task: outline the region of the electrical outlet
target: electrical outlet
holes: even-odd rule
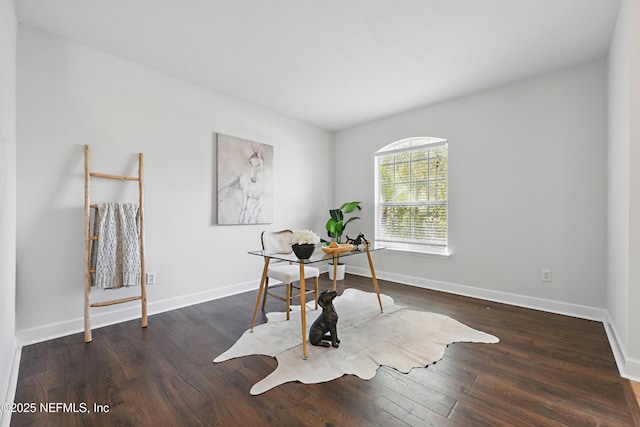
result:
[[[551,282],[552,280],[552,274],[551,270],[542,270],[542,273],[541,278],[543,282]]]
[[[152,285],[150,284],[155,284],[156,279],[156,275],[155,272],[150,272],[152,273],[146,273],[146,284]]]

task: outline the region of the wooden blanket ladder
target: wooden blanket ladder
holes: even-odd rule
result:
[[[147,311],[144,245],[144,221],[143,198],[143,153],[138,153],[138,176],[136,177],[114,175],[91,172],[89,167],[90,159],[90,152],[89,145],[84,145],[84,190],[85,242],[85,287],[84,310],[84,330],[85,342],[91,342],[92,338],[90,312],[92,307],[103,307],[137,300],[141,300],[141,322],[143,328],[147,327]],[[91,241],[98,241],[98,237],[91,234],[91,209],[97,209],[97,204],[90,204],[90,184],[91,178],[99,178],[126,181],[134,181],[138,183],[139,213],[139,235],[141,275],[140,288],[140,295],[113,300],[91,303],[90,295],[91,291],[91,274],[96,272],[91,267]]]

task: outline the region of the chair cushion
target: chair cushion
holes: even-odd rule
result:
[[[292,232],[284,230],[280,232],[263,232],[262,237],[262,245],[264,250],[268,253],[276,253],[287,254],[292,252],[291,244],[291,240]]]
[[[268,277],[275,279],[280,280],[285,283],[290,283],[295,281],[299,281],[300,277],[300,269],[299,265],[283,265],[273,266],[269,268],[267,273]],[[306,266],[305,265],[304,270],[305,279],[310,278],[319,277],[320,272],[318,268]]]

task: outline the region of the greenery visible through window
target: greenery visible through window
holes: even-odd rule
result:
[[[429,252],[446,252],[448,229],[447,225],[448,211],[448,148],[446,139],[430,137],[420,137],[404,139],[388,145],[377,152],[375,158],[376,179],[375,184],[376,201],[375,206],[376,216],[375,241],[392,248],[415,250]]]

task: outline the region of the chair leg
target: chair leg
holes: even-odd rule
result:
[[[290,321],[290,313],[291,293],[291,283],[287,283],[286,286],[286,319]]]
[[[319,279],[316,275],[315,280],[315,309],[318,310],[318,300],[319,292],[318,294],[319,286]]]
[[[264,312],[267,296],[267,292],[269,284],[269,278],[267,277],[265,281],[264,294],[263,293],[262,309]]]

